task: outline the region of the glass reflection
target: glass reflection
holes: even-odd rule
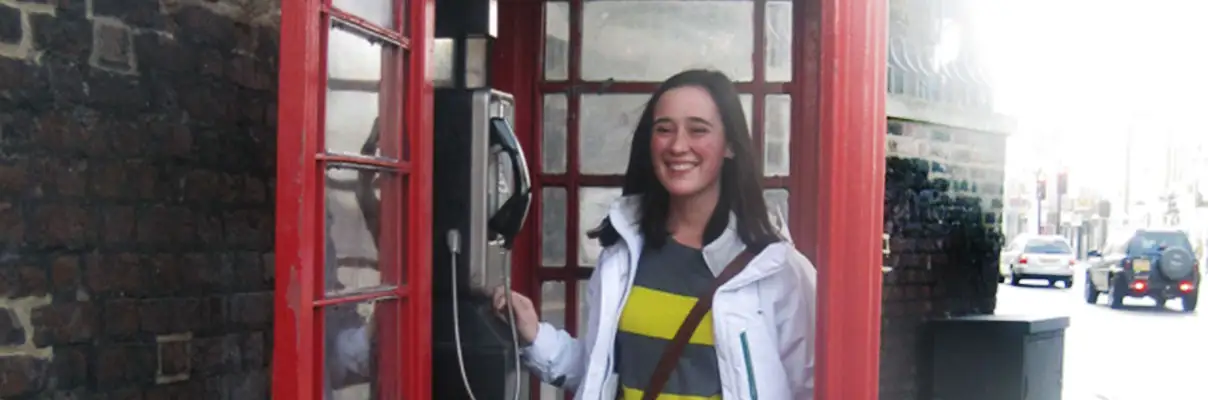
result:
[[[772,215],[778,217],[776,223],[788,223],[789,219],[789,191],[785,189],[766,189],[763,194],[765,202],[769,211]]]
[[[567,165],[567,95],[560,94],[548,94],[544,95],[542,137],[542,170],[546,173],[565,173]]]
[[[765,176],[774,177],[788,176],[790,168],[791,113],[791,96],[786,94],[767,95],[765,105],[764,154],[763,167]]]
[[[389,29],[396,28],[393,17],[393,6],[394,0],[332,0],[332,5],[336,8],[363,19],[373,24]]]
[[[567,239],[566,235],[567,213],[567,194],[565,188],[557,187],[547,187],[542,189],[541,217],[542,233],[542,266],[559,267],[566,265],[566,245]]]
[[[598,226],[606,215],[612,203],[621,196],[622,192],[621,188],[609,188],[589,187],[580,189],[579,196],[579,230],[578,265],[582,267],[595,267],[598,256],[602,250],[597,240],[587,238],[587,232]]]
[[[769,82],[789,82],[792,78],[792,1],[769,1],[765,7],[765,80]]]
[[[568,2],[545,2],[545,33],[544,74],[546,80],[567,80],[569,67],[570,7]]]
[[[753,79],[754,29],[754,1],[685,1],[645,0],[641,1],[592,1],[584,3],[581,56],[582,79],[600,81],[610,79],[621,81],[660,81],[687,68],[712,68],[723,72],[736,82],[748,82]]]
[[[542,282],[541,289],[541,317],[542,321],[547,322],[558,328],[565,328],[566,290],[566,285],[564,282],[552,281]],[[564,392],[556,387],[541,382],[540,387],[541,399],[546,400],[564,399]]]
[[[381,340],[397,340],[397,333],[391,328],[389,323],[378,323],[378,319],[397,311],[397,303],[393,301],[350,303],[330,306],[323,308],[322,312],[324,320],[324,400],[368,400],[382,398],[383,388],[379,387],[379,360]]]
[[[581,96],[579,125],[580,139],[579,151],[581,172],[585,174],[605,174],[616,175],[625,173],[628,157],[620,156],[629,154],[633,131],[637,125],[646,101],[651,97],[647,94],[612,94],[596,95]]]
[[[325,265],[325,293],[329,297],[379,286],[383,283],[379,263],[379,241],[381,202],[381,174],[375,171],[346,168],[333,168],[326,171],[326,237],[327,247]]]
[[[385,82],[401,82],[397,68],[392,67],[396,49],[373,41],[340,25],[335,25],[329,30],[328,41],[329,54],[327,62],[328,82],[325,112],[325,147],[329,152],[336,153],[397,158],[397,150],[382,145],[380,132],[398,132],[397,128],[391,125],[398,115],[389,115],[379,124],[382,109],[390,109],[389,96],[378,96]],[[394,76],[384,76],[382,72],[389,72]],[[397,88],[392,88],[392,92],[398,92]]]

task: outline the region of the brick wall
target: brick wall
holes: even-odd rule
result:
[[[0,399],[267,399],[271,342],[273,202],[277,38],[273,12],[256,3],[209,0],[0,0]]]
[[[891,120],[888,126],[886,188],[884,210],[885,233],[890,234],[890,253],[884,264],[894,268],[884,278],[880,387],[881,399],[908,400],[928,398],[928,338],[924,323],[929,319],[963,315],[994,313],[997,286],[998,222],[1002,215],[1002,205],[1005,157],[1005,135],[907,121]]]

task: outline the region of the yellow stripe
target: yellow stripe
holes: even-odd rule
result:
[[[667,340],[671,340],[696,302],[696,298],[651,289],[639,286],[634,286],[622,314],[619,326],[619,331]],[[690,338],[689,343],[712,346],[714,341],[711,317],[711,311],[708,311]]]
[[[709,397],[666,394],[661,394],[655,399],[660,400],[721,400],[721,396],[717,395]],[[623,400],[642,400],[644,392],[640,390],[627,387],[623,387]]]

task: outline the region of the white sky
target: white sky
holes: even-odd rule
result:
[[[1122,153],[1129,118],[1138,126],[1136,138],[1161,138],[1164,134],[1181,141],[1208,135],[1208,125],[1197,118],[1208,106],[1208,0],[963,0],[975,3],[976,44],[986,55],[995,88],[999,111],[1016,116],[1020,125],[1009,150],[1009,168],[1067,167],[1072,179],[1109,191],[1120,185],[1122,169],[1105,168],[1105,158]],[[1039,143],[1042,150],[1028,150]]]

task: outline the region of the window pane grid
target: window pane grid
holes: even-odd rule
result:
[[[338,166],[350,168],[382,170],[381,171],[405,175],[409,174],[411,169],[411,164],[410,162],[384,158],[353,155],[326,153],[320,153],[315,156],[316,160],[324,163],[329,166]]]
[[[328,6],[324,6],[323,12],[329,16],[331,24],[336,25],[341,25],[350,29],[356,30],[373,37],[373,39],[389,43],[405,50],[410,49],[410,39],[398,32],[384,28],[357,15],[344,9]]]
[[[393,300],[407,298],[410,290],[406,287],[394,286],[380,286],[367,291],[351,294],[347,294],[336,297],[327,298],[313,301],[313,306],[320,308],[329,307],[344,304],[373,301]]]
[[[295,324],[282,330],[317,345],[290,351],[274,361],[296,363],[306,376],[274,378],[274,388],[299,398],[318,398],[322,392],[340,398],[403,398],[402,391],[426,394],[418,385],[404,385],[403,365],[417,364],[418,358],[411,350],[424,344],[422,334],[415,340],[405,328],[415,318],[425,319],[427,298],[410,298],[407,277],[425,277],[411,274],[408,234],[407,219],[416,213],[407,206],[414,201],[424,205],[422,198],[410,199],[411,161],[407,152],[411,139],[423,144],[426,137],[409,137],[406,126],[426,126],[409,121],[404,125],[405,100],[423,96],[411,88],[408,72],[410,33],[425,33],[427,16],[417,15],[413,24],[408,13],[424,3],[404,0],[321,0],[315,9],[298,10],[282,15],[289,25],[318,23],[320,29],[287,39],[306,43],[304,56],[290,56],[285,68],[305,86],[320,83],[316,94],[309,87],[290,99],[282,99],[282,108],[295,115],[311,115],[304,120],[281,124],[284,132],[311,131],[310,137],[283,138],[288,150],[298,149],[297,160],[285,164],[304,173],[316,185],[280,182],[283,189],[300,197],[297,209],[299,240],[286,245],[291,253],[305,250],[308,260],[298,255],[278,264],[278,272],[299,273],[310,294],[305,296]],[[357,107],[369,109],[367,119],[332,117],[326,114],[355,107],[333,107],[334,97],[351,94],[344,104],[357,104],[355,97],[370,95],[372,103],[361,101]],[[362,64],[377,75],[366,77],[339,75],[329,62],[342,59]],[[330,251],[325,242],[355,242],[365,238],[365,225],[377,225],[369,247],[380,246],[380,251],[360,252],[355,243]],[[342,269],[372,270],[374,277],[338,271],[341,288],[326,287],[328,267],[334,265]],[[332,224],[324,214],[345,213],[338,232],[327,231]],[[370,51],[348,57],[348,37]],[[363,214],[374,222],[349,225],[351,218]],[[356,120],[340,129],[328,126],[331,121]],[[417,183],[427,185],[431,176],[419,176]],[[360,198],[369,181],[369,201]],[[330,171],[344,169],[334,182]],[[422,51],[425,43],[414,43]],[[317,58],[318,65],[306,65]],[[329,143],[332,138],[346,140]],[[326,209],[334,205],[342,210]]]

